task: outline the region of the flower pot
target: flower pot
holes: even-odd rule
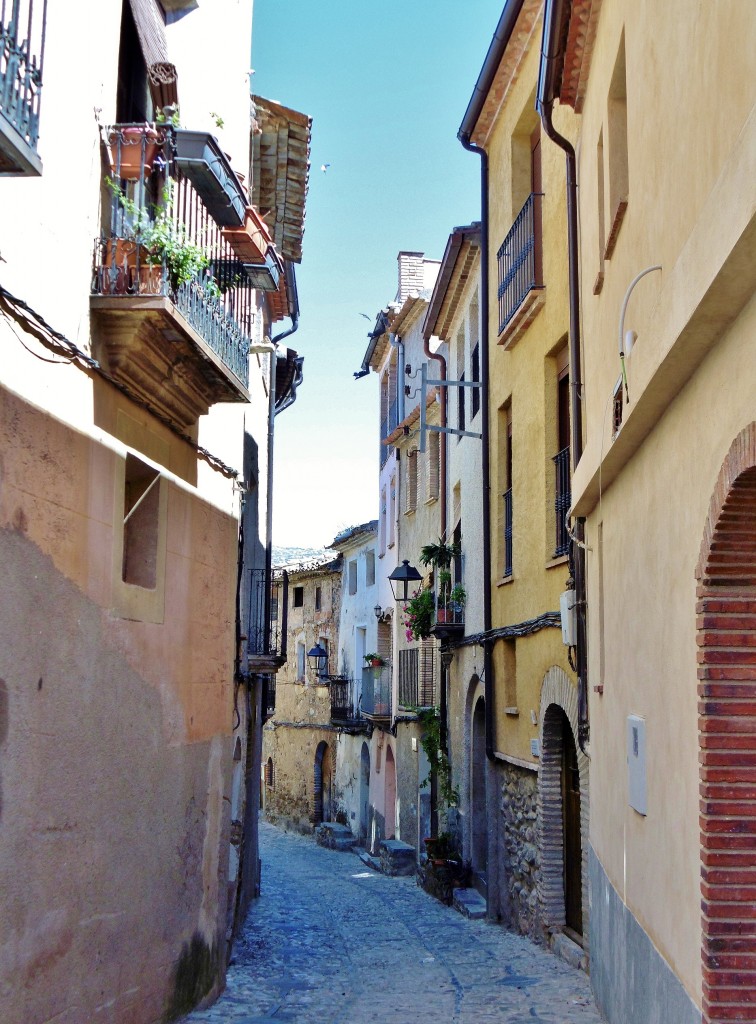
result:
[[[111,155],[111,163],[115,174],[122,179],[135,180],[151,172],[153,163],[160,147],[158,131],[146,124],[138,126],[112,128],[108,138]]]
[[[237,256],[242,262],[253,263],[261,263],[265,261],[268,249],[272,243],[272,239],[265,222],[254,207],[248,206],[245,211],[245,219],[243,225],[237,228],[222,227],[221,232],[224,239],[230,243]]]
[[[437,608],[436,621],[439,623],[448,623],[453,621],[453,610],[446,608]]]

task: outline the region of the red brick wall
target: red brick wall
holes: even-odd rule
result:
[[[739,435],[725,460],[711,504],[697,574],[699,579],[697,611],[699,724],[700,740],[700,787],[703,1007],[703,1023],[756,1022],[756,422]]]

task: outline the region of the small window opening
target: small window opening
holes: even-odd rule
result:
[[[297,586],[293,588],[293,607],[300,608],[304,606],[304,586]]]
[[[124,582],[149,589],[154,589],[156,585],[159,515],[159,472],[129,453],[126,458],[124,504],[124,531],[122,577]]]

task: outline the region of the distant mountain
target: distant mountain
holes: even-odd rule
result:
[[[279,566],[302,562],[307,563],[325,556],[326,552],[321,548],[315,548],[284,546],[278,546],[274,545],[272,551],[272,556],[273,566]]]

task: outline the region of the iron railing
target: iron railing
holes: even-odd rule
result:
[[[458,628],[464,626],[464,609],[466,598],[466,593],[462,584],[460,567],[456,558],[447,570],[437,569],[434,574],[435,627],[453,627]]]
[[[432,707],[436,705],[436,645],[431,641],[425,641],[419,647],[399,651],[399,678],[398,685],[400,706],[406,709]]]
[[[286,646],[288,603],[288,575],[286,571],[274,572],[272,580],[268,581],[266,569],[250,569],[249,574],[249,614],[247,638],[247,646],[248,656],[286,658]]]
[[[392,675],[390,666],[385,666],[380,669],[366,668],[362,670],[362,688],[361,711],[363,716],[375,718],[390,718],[392,713]]]
[[[331,721],[335,723],[347,723],[355,721],[357,716],[353,694],[354,687],[352,682],[349,678],[332,676],[330,682]]]
[[[174,134],[163,125],[154,130],[145,125],[116,125],[107,131],[113,169],[107,179],[110,200],[108,228],[96,242],[92,291],[95,295],[159,295],[169,297],[184,317],[246,388],[249,381],[249,351],[256,311],[256,292],[244,266],[192,182],[174,162]]]
[[[0,0],[0,112],[35,153],[39,136],[39,114],[45,41],[47,0],[4,0]]]
[[[568,445],[552,458],[555,465],[555,498],[554,502],[556,530],[556,540],[554,557],[566,555],[569,551],[570,540],[567,528],[566,518],[571,503],[570,448]]]
[[[503,331],[531,289],[543,287],[539,256],[540,236],[540,217],[541,193],[532,193],[528,198],[497,253],[498,277],[499,334]]]
[[[512,575],[513,551],[513,519],[512,488],[510,487],[503,493],[504,513],[504,562],[503,577],[506,578]]]

